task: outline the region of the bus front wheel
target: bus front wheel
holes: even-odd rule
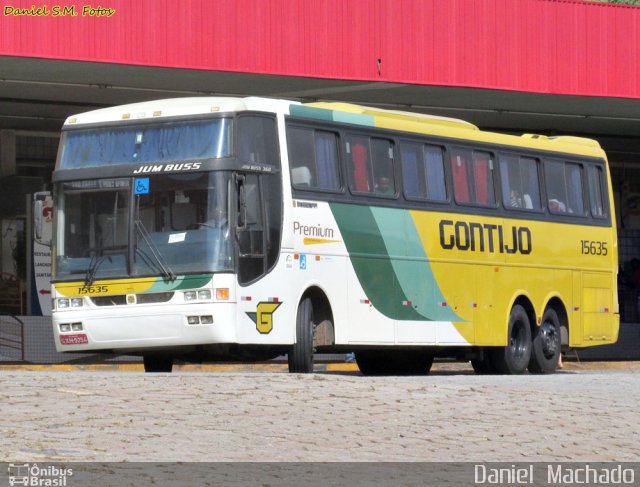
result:
[[[541,324],[534,332],[532,353],[528,368],[531,373],[538,374],[546,374],[553,373],[556,369],[561,351],[560,328],[560,324],[558,316],[555,310],[549,308],[544,313]]]
[[[506,347],[499,347],[492,350],[491,362],[494,370],[500,374],[505,374],[514,375],[523,373],[529,364],[532,351],[532,344],[530,322],[528,315],[523,306],[515,304],[512,309],[509,317],[507,343]]]
[[[307,297],[300,302],[297,313],[296,324],[296,341],[291,347],[288,354],[288,365],[290,373],[313,373],[314,352],[313,335],[314,330],[313,317],[313,308],[311,299]]]

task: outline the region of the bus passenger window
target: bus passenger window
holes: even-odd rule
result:
[[[291,181],[293,186],[300,189],[309,188],[314,188],[326,190],[339,190],[341,187],[339,166],[337,134],[331,132],[299,127],[287,127],[288,148],[291,171]]]
[[[602,168],[598,166],[589,166],[587,171],[588,177],[588,182],[590,206],[592,216],[602,218],[606,216],[606,214],[603,195],[604,181]]]
[[[566,163],[565,167],[566,173],[568,204],[568,212],[578,215],[584,215],[584,211],[583,190],[581,168],[578,164]]]
[[[469,185],[469,181],[468,167],[470,163],[470,155],[468,151],[457,150],[453,150],[451,163],[452,167],[454,191],[454,196],[457,203],[471,203],[471,193]]]
[[[320,189],[337,190],[341,188],[339,169],[338,148],[337,135],[331,132],[315,131],[315,150],[317,173],[317,184]]]
[[[485,206],[495,206],[495,195],[493,177],[493,162],[492,155],[486,152],[474,151],[467,149],[459,149],[455,148],[451,150],[452,156],[452,169],[454,189],[454,196],[457,203],[473,203]]]
[[[354,137],[349,138],[347,142],[347,153],[349,156],[350,187],[354,192],[372,192],[372,186],[370,178],[368,138],[364,137]]]
[[[541,209],[539,182],[537,164],[537,160],[532,158],[504,155],[499,156],[500,166],[500,176],[502,192],[502,200],[505,208],[517,208],[535,210]]]
[[[489,153],[474,151],[473,155],[476,203],[483,205],[493,205],[495,202],[495,197],[493,179],[493,162]]]
[[[412,199],[426,199],[426,189],[424,185],[425,180],[424,173],[424,164],[421,144],[406,142],[402,142],[400,146],[402,166],[404,192],[406,197]]]
[[[554,160],[550,160],[545,162],[545,175],[549,210],[554,213],[567,213],[582,216],[585,214],[583,195],[582,173],[580,164]]]
[[[443,153],[442,148],[438,147],[409,142],[401,142],[401,153],[403,173],[403,181],[405,196],[410,199],[441,201],[446,201],[447,197],[445,179]]]
[[[372,159],[375,181],[375,192],[377,195],[392,196],[396,195],[395,186],[393,164],[393,144],[387,140],[371,138]]]
[[[291,182],[294,187],[310,187],[314,185],[315,177],[315,161],[312,160],[312,154],[309,149],[313,147],[314,139],[314,133],[313,129],[293,127],[287,127],[288,154],[291,168]]]
[[[549,210],[553,213],[566,213],[566,193],[564,167],[564,163],[559,161],[546,161],[545,166],[545,176],[548,205]]]
[[[426,179],[427,193],[427,197],[429,200],[440,201],[446,201],[447,198],[446,189],[444,167],[444,161],[442,148],[431,146],[425,146]]]

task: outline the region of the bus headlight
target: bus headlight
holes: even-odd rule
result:
[[[211,290],[205,289],[198,291],[198,299],[201,300],[211,300],[212,296]]]
[[[61,332],[70,332],[71,330],[71,324],[69,323],[59,324],[59,328]]]
[[[60,309],[64,309],[69,308],[69,306],[70,302],[68,298],[60,298],[58,299],[57,300],[57,308]]]
[[[70,304],[72,308],[78,308],[83,306],[83,299],[81,298],[73,298],[70,300]]]
[[[196,291],[183,291],[184,300],[188,302],[197,301],[212,301],[212,291],[209,289],[203,289]]]

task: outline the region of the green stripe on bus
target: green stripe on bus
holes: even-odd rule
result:
[[[386,208],[371,208],[372,212],[391,260],[398,283],[416,311],[430,320],[445,321],[465,321],[450,309],[439,304],[446,301],[437,283],[412,217],[410,211]]]
[[[303,106],[299,105],[290,105],[289,110],[291,115],[303,118],[308,118],[326,121],[333,121],[333,111],[319,108]]]
[[[378,311],[390,319],[405,320],[424,320],[425,318],[410,306],[403,305],[408,299],[404,293],[397,277],[375,219],[370,208],[365,206],[331,203],[330,206],[339,228],[346,246],[357,277],[367,297]]]
[[[169,282],[159,278],[147,292],[160,292],[173,291],[185,289],[195,289],[200,288],[210,283],[212,279],[212,274],[202,274],[200,275],[192,275],[180,276],[174,281]]]

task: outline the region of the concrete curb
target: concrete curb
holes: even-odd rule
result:
[[[144,370],[142,363],[117,363],[83,364],[0,364],[0,371],[46,371],[51,372],[94,371],[107,371],[140,372]],[[179,364],[174,366],[174,372],[253,372],[286,373],[288,369],[286,363],[277,362],[273,363],[263,363],[187,364]],[[574,372],[600,370],[617,370],[621,371],[640,370],[640,362],[623,361],[605,362],[581,362],[565,361],[562,371]],[[459,362],[435,362],[431,371],[437,373],[474,373],[469,363]],[[334,372],[359,373],[358,365],[354,363],[333,362],[315,364],[315,372]]]

